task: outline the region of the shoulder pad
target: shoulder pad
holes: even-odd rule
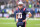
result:
[[[18,8],[15,10],[18,11]]]

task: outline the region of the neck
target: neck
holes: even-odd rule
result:
[[[20,8],[19,10],[21,10]]]

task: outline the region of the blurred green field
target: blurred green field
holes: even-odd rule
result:
[[[16,23],[14,19],[12,18],[0,18],[0,27],[16,27]],[[32,20],[28,20],[26,26],[27,27],[40,27],[40,18],[39,20],[37,19],[38,20],[34,19],[36,20],[30,19]]]

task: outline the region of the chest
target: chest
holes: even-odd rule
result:
[[[21,13],[24,14],[26,12],[22,10],[18,10],[17,13]]]
[[[21,10],[18,10],[16,14],[18,17],[18,18],[22,18],[26,16],[26,15],[25,11]]]

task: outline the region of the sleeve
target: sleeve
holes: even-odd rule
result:
[[[30,13],[30,11],[26,9],[25,8],[25,13],[28,14]]]

